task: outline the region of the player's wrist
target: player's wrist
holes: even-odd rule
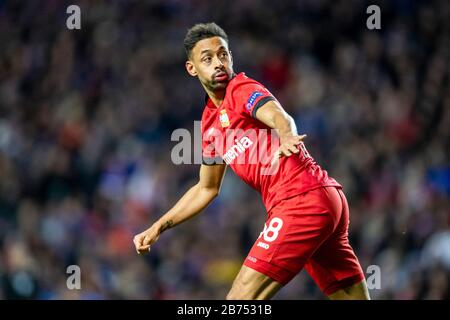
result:
[[[289,141],[293,137],[296,135],[292,132],[285,132],[287,133],[280,134],[280,144],[282,144],[287,141]]]
[[[281,133],[280,136],[280,138],[285,138],[283,139],[289,138],[294,136],[296,135],[292,132],[284,132],[286,133]]]
[[[280,128],[278,129],[278,133],[280,137],[290,137],[295,136],[297,135],[295,131],[296,130],[293,130],[291,126],[287,125]]]
[[[158,225],[157,230],[158,230],[160,234],[165,231],[171,228],[174,224],[172,219],[170,218],[168,219],[159,219],[157,222]]]

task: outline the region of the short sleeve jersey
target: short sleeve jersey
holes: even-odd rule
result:
[[[301,152],[288,157],[282,157],[277,161],[273,161],[279,145],[279,137],[275,131],[256,118],[256,111],[268,102],[276,99],[266,87],[242,73],[239,73],[229,82],[224,99],[220,106],[217,106],[208,98],[202,117],[201,127],[202,137],[202,152],[203,164],[210,165],[217,163],[226,163],[244,181],[260,193],[268,214],[273,207],[283,200],[319,187],[328,186],[342,187],[336,180],[328,176],[327,172],[317,165],[307,150],[303,142],[299,145]]]

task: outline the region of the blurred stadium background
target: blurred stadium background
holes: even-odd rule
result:
[[[307,145],[314,158],[343,184],[351,206],[351,240],[364,269],[373,264],[381,267],[381,289],[370,290],[374,299],[448,299],[450,295],[450,87],[449,83],[450,39],[450,1],[389,1],[325,0],[285,1],[202,1],[198,0],[108,1],[13,0],[0,3],[0,299],[223,299],[246,254],[264,225],[266,213],[258,195],[228,171],[221,195],[201,216],[165,233],[149,255],[143,258],[136,255],[131,239],[166,211],[197,179],[198,165],[174,165],[171,161],[171,132],[178,127],[193,130],[193,121],[201,119],[203,92],[198,82],[185,73],[182,40],[188,27],[198,22],[215,21],[229,33],[236,71],[244,71],[267,86],[295,118],[300,132],[308,134]],[[304,271],[277,295],[276,299],[325,299]],[[66,7],[72,3],[81,7],[82,30],[66,29]],[[372,3],[381,6],[381,30],[366,29],[366,7]],[[81,267],[82,290],[68,290],[66,268],[73,263]]]

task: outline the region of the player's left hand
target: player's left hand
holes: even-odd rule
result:
[[[288,157],[292,155],[293,154],[298,154],[300,151],[297,146],[304,140],[307,135],[303,134],[304,135],[290,135],[280,136],[280,146],[275,156],[274,160],[278,159],[285,156]]]

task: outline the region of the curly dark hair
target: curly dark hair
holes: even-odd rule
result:
[[[224,30],[214,22],[209,23],[204,23],[196,24],[188,30],[186,35],[184,39],[184,45],[186,53],[188,58],[190,58],[191,52],[197,42],[205,39],[218,36],[225,40],[228,44],[228,37]]]

